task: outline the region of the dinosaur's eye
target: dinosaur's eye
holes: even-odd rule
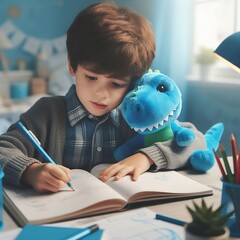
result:
[[[166,92],[167,90],[166,86],[164,85],[158,85],[157,90],[160,92]]]

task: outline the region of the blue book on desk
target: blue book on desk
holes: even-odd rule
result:
[[[15,240],[44,240],[65,240],[72,236],[73,236],[84,230],[83,228],[73,228],[61,227],[47,226],[35,225],[27,224],[22,230]],[[84,240],[96,240],[101,239],[102,233],[103,235],[103,230],[100,229],[84,237]]]

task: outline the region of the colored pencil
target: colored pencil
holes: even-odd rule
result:
[[[237,156],[236,143],[235,138],[232,132],[230,136],[231,141],[232,153],[233,163],[235,178],[235,183],[236,181],[236,177],[237,161]]]
[[[232,183],[234,183],[234,177],[231,171],[231,169],[229,165],[226,153],[224,146],[220,143],[220,152],[221,152],[225,167],[227,175],[228,181]]]
[[[97,224],[95,224],[93,225],[88,227],[82,230],[78,233],[74,234],[73,235],[66,238],[64,239],[69,240],[78,240],[84,238],[85,240],[85,237],[99,230],[99,228]]]
[[[213,149],[213,150],[215,157],[216,160],[220,170],[223,177],[223,181],[226,177],[226,174],[221,162],[221,161],[216,151]]]
[[[239,184],[240,184],[240,146],[239,149],[237,161],[236,176],[236,183]]]
[[[180,226],[182,226],[186,225],[186,222],[173,218],[168,217],[163,215],[157,214],[156,213],[156,218],[157,220],[161,220],[167,222]]]

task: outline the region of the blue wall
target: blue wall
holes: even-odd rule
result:
[[[23,33],[23,38],[21,42],[19,39],[13,48],[4,50],[6,56],[8,57],[11,71],[17,69],[17,62],[19,58],[24,59],[27,64],[26,69],[34,69],[34,65],[36,61],[36,52],[34,47],[34,43],[30,44],[31,39],[41,44],[39,45],[38,52],[41,51],[44,42],[52,42],[63,39],[69,26],[79,11],[89,5],[101,1],[93,0],[40,0],[0,0],[0,30],[6,23],[11,25],[6,28],[15,28],[7,34],[10,39],[14,39],[16,33]],[[133,9],[148,18],[150,22],[154,22],[154,8],[157,6],[158,0],[115,0],[114,2],[119,5],[129,7]],[[55,48],[53,43],[52,54],[65,50],[60,45],[60,50]],[[17,14],[12,14],[11,11],[13,11],[17,9]],[[1,65],[0,70],[2,70]]]
[[[24,50],[24,46],[28,40],[33,38],[43,42],[51,41],[54,39],[59,39],[65,36],[67,29],[74,18],[81,9],[92,3],[99,2],[92,0],[85,1],[79,0],[40,0],[0,0],[0,30],[6,22],[11,24],[15,29],[8,34],[10,39],[17,33],[23,33],[23,40],[11,49],[5,49],[4,51],[9,60],[11,70],[17,69],[17,60],[22,57],[27,63],[27,69],[33,69],[36,58],[36,55]],[[57,52],[55,48],[53,52]]]

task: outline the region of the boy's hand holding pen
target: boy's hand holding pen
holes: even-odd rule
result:
[[[24,172],[22,176],[22,181],[27,184],[31,185],[36,191],[41,192],[57,192],[66,185],[67,182],[69,182],[69,169],[59,165],[55,165],[51,163],[34,163],[28,167]]]
[[[32,143],[36,149],[45,160],[47,164],[34,163],[27,168],[23,176],[23,181],[24,181],[30,184],[38,191],[50,191],[55,192],[59,190],[62,186],[63,182],[66,183],[74,192],[74,189],[70,181],[69,173],[69,169],[63,166],[57,165],[49,155],[45,151],[41,146],[40,143],[34,134],[30,131],[26,129],[24,125],[20,122],[18,122],[17,125],[21,131],[28,139]]]

